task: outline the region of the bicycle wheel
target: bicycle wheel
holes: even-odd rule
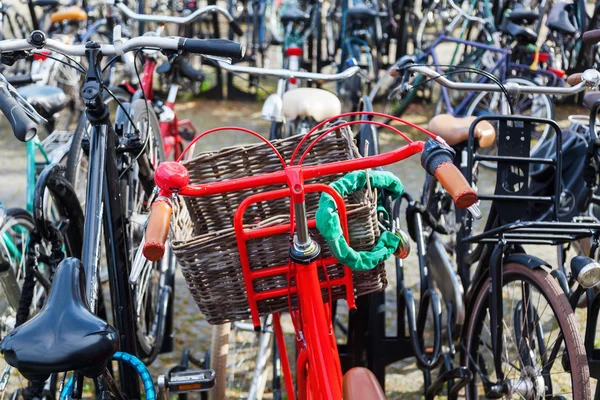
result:
[[[82,146],[83,142],[89,143],[90,126],[88,122],[84,111],[80,116],[78,123],[73,135],[66,162],[66,169],[65,176],[70,181],[73,186],[85,212],[85,208],[88,168],[89,164],[88,157]],[[109,88],[120,103],[127,103],[131,101],[131,95],[125,90],[119,87],[113,87]],[[104,102],[109,105],[112,116],[118,106],[113,97],[107,94]]]
[[[271,330],[270,317],[262,324],[267,328],[257,334],[251,322],[233,322],[214,326],[211,347],[211,369],[216,370],[215,385],[210,393],[210,399],[217,400],[245,398],[249,400],[262,400],[270,373],[276,360],[269,364],[273,347],[273,334]]]
[[[463,362],[471,369],[474,378],[466,389],[466,399],[476,399],[493,393],[502,398],[524,398],[529,399],[562,398],[589,399],[591,395],[587,359],[583,342],[579,334],[579,327],[567,298],[556,281],[546,270],[530,268],[517,262],[504,265],[502,294],[504,314],[502,323],[504,327],[502,342],[503,347],[501,363],[504,379],[499,382],[494,367],[494,358],[492,353],[489,300],[490,279],[486,281],[473,296],[466,328]]]
[[[552,97],[547,95],[526,94],[520,93],[512,98],[513,111],[515,115],[530,116],[540,118],[553,119],[554,111]],[[494,93],[480,92],[473,100],[465,113],[465,116],[477,116],[493,114],[506,114],[505,107],[505,98],[503,93]],[[530,153],[533,154],[552,134],[552,128],[547,124],[536,124],[532,132],[531,145]],[[522,78],[508,78],[503,84],[516,83],[523,86],[536,86],[537,84],[529,80]],[[497,145],[486,148],[477,150],[480,154],[491,155],[497,155]],[[480,161],[481,165],[491,169],[496,169],[496,163],[491,161]],[[493,120],[491,124],[495,124]]]
[[[129,111],[132,122],[140,133],[139,138],[134,138],[142,148],[125,154],[121,158],[123,209],[127,218],[128,237],[130,241],[129,248],[131,252],[132,270],[139,270],[139,277],[133,288],[133,298],[136,320],[136,334],[138,354],[148,364],[154,360],[161,349],[165,336],[167,314],[171,312],[174,286],[175,259],[168,251],[161,261],[151,262],[142,256],[144,227],[149,215],[150,199],[154,187],[153,178],[154,171],[160,162],[165,160],[164,149],[158,119],[152,108],[142,98],[131,103]],[[123,132],[124,137],[134,134],[132,128],[125,128]]]
[[[13,208],[6,210],[6,217],[0,228],[0,261],[9,263],[12,269],[12,273],[15,279],[13,283],[17,283],[17,287],[12,286],[10,281],[2,279],[2,284],[5,298],[1,303],[5,303],[2,307],[4,310],[0,317],[0,333],[1,337],[5,336],[15,327],[16,319],[16,315],[19,305],[21,290],[25,278],[27,254],[27,244],[29,240],[29,236],[34,227],[34,223],[31,214],[24,209]],[[32,304],[30,308],[29,315],[35,315],[41,308],[45,295],[43,286],[36,285],[34,292]],[[41,273],[47,272],[41,269]]]

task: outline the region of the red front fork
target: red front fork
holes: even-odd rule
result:
[[[307,396],[317,399],[342,400],[342,377],[338,351],[335,344],[333,328],[331,318],[327,316],[325,304],[322,299],[321,287],[318,277],[318,269],[317,262],[313,262],[307,265],[296,264],[296,278],[298,294],[304,337],[308,350],[308,365],[310,369],[308,375]],[[304,384],[299,381],[299,385]]]

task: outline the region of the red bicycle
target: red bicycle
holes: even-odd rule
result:
[[[158,66],[157,51],[143,51],[143,72],[138,86],[127,81],[121,83],[120,88],[132,97],[131,103],[138,98],[145,98],[158,108],[159,123],[166,159],[174,160],[179,158],[184,148],[184,140],[191,140],[197,135],[197,130],[189,119],[179,120],[175,110],[175,104],[182,77],[195,84],[201,84],[205,77],[203,73],[193,67],[176,51],[165,53],[170,60]],[[189,25],[212,13],[217,13],[226,17],[231,27],[238,35],[242,35],[241,28],[227,10],[216,6],[209,6],[198,9],[193,13],[185,17],[140,14],[136,13],[121,2],[117,1],[115,5],[127,18],[141,22],[153,22],[160,24],[156,32],[159,37],[165,28],[165,24],[174,24],[182,26]],[[155,72],[165,77],[170,83],[166,102],[162,103],[154,95],[154,84]],[[121,92],[117,89],[112,89],[113,93]]]
[[[305,184],[307,180],[324,176],[376,168],[398,162],[422,151],[421,163],[427,172],[435,176],[452,196],[457,208],[469,208],[477,202],[477,195],[453,163],[453,153],[441,138],[417,126],[397,118],[373,112],[345,113],[320,123],[301,140],[288,164],[272,144],[257,133],[244,129],[237,129],[251,134],[260,139],[274,151],[282,166],[281,170],[261,175],[202,184],[189,184],[189,171],[179,162],[166,162],[159,165],[155,174],[155,180],[160,193],[153,203],[145,234],[144,256],[150,260],[160,260],[164,254],[175,197],[180,196],[201,197],[275,185],[286,185],[284,189],[272,190],[251,195],[240,203],[234,216],[234,228],[252,321],[255,328],[260,330],[261,320],[257,302],[295,293],[298,305],[289,306],[297,336],[298,356],[296,362],[296,387],[293,381],[279,314],[273,314],[273,326],[280,355],[288,399],[325,399],[329,400],[384,399],[384,394],[371,372],[363,368],[353,368],[343,376],[334,332],[329,304],[323,297],[323,292],[337,286],[345,286],[345,298],[349,308],[355,308],[354,289],[350,268],[344,267],[344,276],[319,280],[319,274],[328,266],[340,263],[333,257],[322,258],[319,244],[309,235],[309,228],[315,228],[316,221],[307,217],[304,194],[315,192],[325,193],[332,197],[338,212],[345,240],[349,241],[345,199],[331,186],[317,183]],[[315,144],[329,134],[343,127],[363,123],[370,124],[394,131],[409,143],[393,151],[368,157],[310,166],[302,165],[303,161]],[[247,244],[250,239],[290,232],[289,261],[284,265],[255,270],[251,270]],[[244,213],[255,204],[267,200],[286,198],[290,199],[290,222],[249,229],[243,222]],[[397,129],[377,121],[353,121],[338,123],[331,127],[327,124],[340,118],[362,115],[390,118],[417,129],[432,138],[429,142],[413,141]],[[283,274],[287,275],[289,288],[256,291],[253,283],[256,279]],[[218,128],[200,134],[192,143],[211,133],[235,128]],[[317,131],[322,132],[315,138],[310,137]],[[299,148],[306,148],[301,155]]]

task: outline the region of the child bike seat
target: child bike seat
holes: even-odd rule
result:
[[[451,147],[467,141],[471,124],[477,118],[473,116],[461,118],[453,116],[449,114],[440,114],[431,119],[428,126],[429,131],[443,138]],[[474,135],[478,140],[479,147],[488,147],[494,144],[496,136],[495,128],[487,121],[480,121],[475,129]]]
[[[75,6],[71,6],[62,10],[52,13],[50,17],[52,23],[60,22],[65,21],[84,21],[88,19],[88,15],[84,10],[79,7]]]
[[[17,91],[27,102],[31,104],[40,115],[47,119],[51,119],[54,114],[64,109],[68,102],[68,99],[63,90],[57,87],[49,86],[42,86],[33,84],[18,88]]]
[[[59,264],[49,296],[40,313],[22,325],[14,329],[0,344],[0,351],[4,356],[6,362],[17,369],[26,378],[33,381],[44,381],[53,373],[77,370],[88,376],[94,376],[100,373],[110,358],[119,349],[119,338],[117,332],[113,327],[90,312],[85,295],[85,275],[79,260],[68,257]]]
[[[343,400],[384,400],[386,399],[385,395],[374,374],[368,369],[361,367],[356,367],[349,370],[344,374],[343,381]]]
[[[317,123],[337,115],[341,113],[341,103],[337,96],[332,93],[322,89],[312,88],[296,88],[285,93],[283,97],[283,112],[286,118],[293,119],[300,117],[312,117]]]

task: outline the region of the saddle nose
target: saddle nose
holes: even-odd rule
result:
[[[79,371],[87,376],[94,377],[101,373],[111,357],[119,348],[119,338],[116,330],[89,310],[85,294],[85,274],[80,261],[74,258],[67,258],[59,264],[50,294],[40,313],[14,330],[0,342],[0,350],[8,364],[18,369],[23,376],[32,381],[45,381],[51,374],[66,371]]]

